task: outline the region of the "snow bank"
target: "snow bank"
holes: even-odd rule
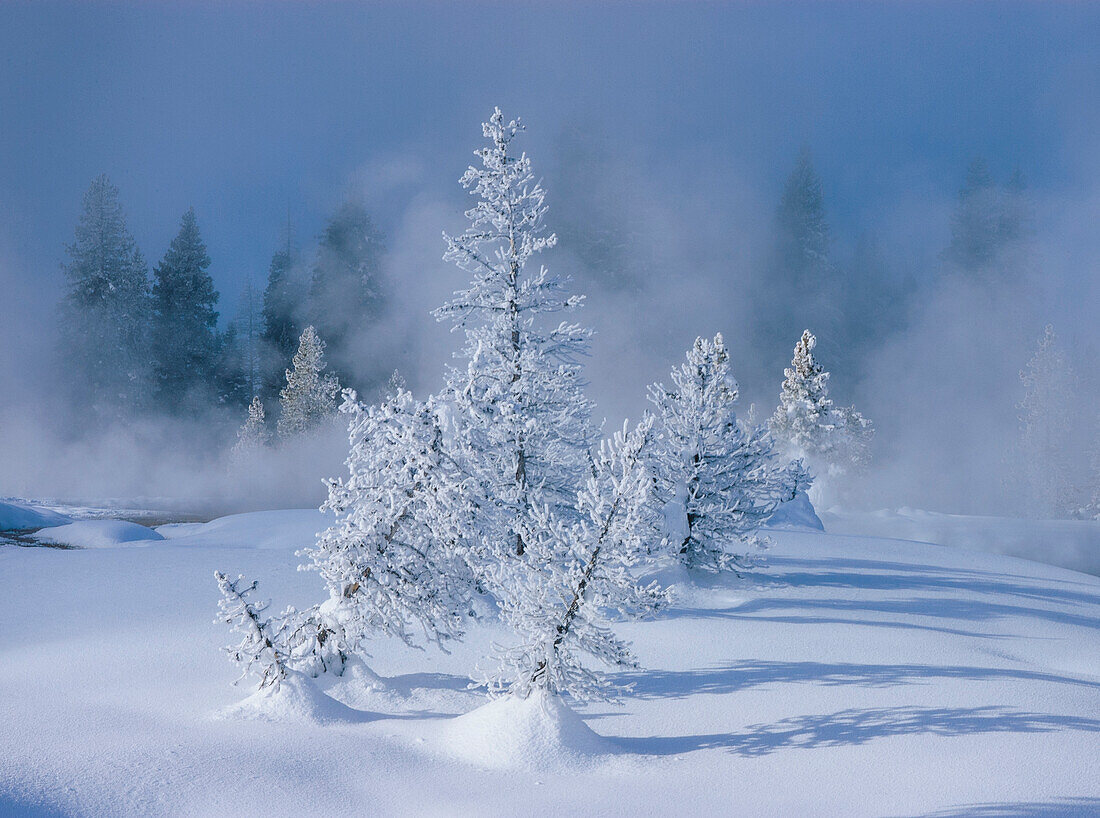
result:
[[[824,531],[824,527],[813,506],[806,492],[799,492],[793,499],[780,505],[768,519],[765,523],[766,528],[793,530],[809,530]]]
[[[575,765],[595,755],[607,754],[613,751],[611,744],[591,730],[583,720],[559,698],[537,690],[525,699],[513,696],[502,697],[448,722],[441,734],[441,749],[449,755],[479,766],[491,768],[543,768]]]
[[[852,512],[833,508],[822,515],[831,533],[904,539],[1022,558],[1100,576],[1100,522],[1072,520],[1034,520],[945,514],[905,508],[896,511]]]
[[[293,509],[245,513],[227,516],[200,524],[178,524],[162,526],[157,531],[174,544],[196,547],[296,550],[312,543],[318,533],[330,525],[333,520],[315,509]]]
[[[162,536],[154,530],[135,523],[118,520],[83,520],[50,528],[35,535],[35,539],[43,542],[81,548],[109,548],[133,544],[146,545],[153,541],[164,540]]]
[[[303,722],[315,724],[327,724],[339,722],[357,722],[369,720],[371,715],[348,707],[325,694],[305,675],[290,670],[277,689],[269,688],[259,689],[242,701],[224,708],[215,714],[216,719],[240,719],[279,722]]]
[[[66,516],[50,510],[28,504],[0,501],[0,530],[30,530],[61,525],[70,522],[70,518]]]

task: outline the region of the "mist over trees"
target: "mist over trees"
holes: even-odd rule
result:
[[[204,418],[217,437],[229,441],[246,416],[249,440],[265,441],[271,438],[255,398],[277,408],[280,430],[311,428],[318,416],[334,414],[338,374],[346,384],[370,392],[380,390],[394,370],[393,344],[370,345],[371,333],[389,309],[382,269],[385,249],[380,232],[361,203],[346,202],[332,215],[320,236],[312,265],[295,249],[288,223],[285,246],[275,250],[262,291],[248,278],[240,293],[234,315],[219,329],[218,293],[210,273],[212,263],[193,207],[184,212],[178,230],[152,274],[127,227],[118,190],[104,174],[94,179],[84,196],[73,243],[66,248],[68,260],[62,267],[67,287],[59,309],[58,356],[64,363],[73,406],[90,407],[92,425],[104,428],[138,418],[171,416]],[[331,363],[322,361],[321,352],[327,349]]]
[[[311,247],[297,248],[289,222],[261,283],[246,279],[232,311],[220,316],[212,272],[219,260],[210,258],[196,212],[189,208],[152,274],[127,227],[118,190],[102,175],[88,188],[66,263],[57,346],[71,376],[65,379],[75,405],[88,405],[93,423],[68,433],[75,437],[137,417],[201,418],[227,449],[245,422],[264,427],[254,438],[273,442],[286,402],[281,400],[304,329],[310,325],[324,351],[324,374],[368,397],[384,394],[387,377],[399,365],[418,384],[420,376],[408,352],[425,337],[414,316],[402,315],[400,289],[418,282],[396,279],[379,222],[359,199],[350,196],[332,211]],[[885,347],[895,359],[891,390],[912,400],[930,384],[958,378],[959,371],[946,356],[917,356],[909,337],[935,337],[943,325],[958,336],[941,342],[958,351],[986,342],[952,315],[953,305],[988,297],[1001,322],[987,339],[1021,336],[1027,304],[1003,289],[1035,280],[1035,224],[1032,203],[1019,171],[999,182],[980,158],[966,167],[949,221],[928,244],[944,248],[920,276],[889,235],[870,229],[834,229],[829,214],[835,204],[808,148],[801,150],[787,179],[775,188],[775,210],[760,239],[759,269],[729,276],[718,302],[745,300],[747,320],[731,334],[740,370],[748,374],[748,394],[773,399],[777,376],[790,356],[790,342],[807,326],[814,328],[818,354],[829,362],[834,390],[869,402],[882,438],[901,446],[894,414],[879,408],[869,384],[882,385]],[[660,288],[676,273],[677,254],[661,238],[664,213],[641,195],[647,179],[610,140],[575,126],[558,138],[554,180],[562,187],[554,215],[563,232],[563,267],[605,305],[633,300],[635,311],[661,310]],[[1014,478],[1003,482],[1003,501],[1031,514],[1085,514],[1098,481],[1075,466],[1076,500],[1051,505],[1039,480],[1022,474],[1056,468],[1048,454],[1025,466],[1022,445],[1015,448]],[[966,430],[946,424],[957,404],[1001,393],[1000,405],[985,408],[1002,428],[1016,424],[1016,405],[1002,396],[1014,388],[1016,371],[1001,363],[999,370],[981,372],[956,395],[942,394],[928,408],[957,450]],[[1073,401],[1094,388],[1089,365],[1082,364]],[[1075,431],[1070,448],[1094,449],[1095,434]],[[256,397],[267,410],[261,421],[251,405]],[[470,358],[486,365],[485,346]],[[329,395],[324,413],[331,414],[335,400]],[[539,446],[538,433],[524,439]],[[524,466],[540,469],[538,457]]]

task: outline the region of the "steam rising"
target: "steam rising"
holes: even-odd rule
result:
[[[762,9],[664,8],[645,15],[617,5],[581,10],[569,25],[539,9],[509,10],[503,18],[525,31],[538,72],[510,51],[501,60],[517,70],[503,77],[482,56],[493,37],[474,23],[490,13],[483,7],[456,24],[451,9],[415,23],[394,9],[359,15],[333,9],[319,29],[297,32],[299,10],[283,9],[268,33],[285,53],[379,42],[398,34],[416,47],[367,55],[372,77],[342,58],[304,65],[312,83],[340,85],[320,102],[296,102],[273,80],[251,74],[245,81],[278,97],[283,110],[269,141],[229,113],[227,128],[257,139],[248,175],[234,174],[187,128],[170,144],[154,118],[133,126],[143,147],[127,157],[101,149],[50,173],[50,198],[0,177],[0,213],[15,214],[36,203],[34,219],[0,226],[0,349],[0,496],[169,498],[172,504],[232,509],[315,504],[325,495],[320,479],[340,473],[345,446],[339,427],[234,465],[227,453],[243,416],[215,407],[203,418],[142,417],[89,435],[59,386],[67,372],[54,347],[63,242],[69,241],[82,187],[102,169],[112,173],[147,258],[160,258],[178,213],[193,201],[209,242],[224,321],[247,276],[261,280],[291,199],[305,275],[322,220],[350,196],[362,200],[384,235],[389,312],[351,335],[351,380],[398,368],[419,396],[438,388],[458,340],[428,314],[463,283],[463,273],[443,263],[441,232],[461,229],[466,201],[456,183],[480,137],[477,126],[495,103],[524,118],[531,132],[521,139],[548,191],[548,224],[560,241],[544,260],[589,297],[582,319],[597,330],[587,374],[593,396],[612,426],[643,411],[646,384],[665,378],[697,335],[725,335],[744,404],[769,415],[801,326],[775,326],[766,303],[776,206],[801,144],[809,144],[822,179],[833,259],[845,277],[843,287],[813,304],[824,351],[828,316],[851,309],[870,272],[851,262],[862,239],[872,240],[887,269],[882,274],[903,308],[885,338],[847,346],[836,362],[821,354],[838,403],[857,405],[877,426],[872,470],[851,489],[847,502],[875,507],[906,505],[955,512],[1014,514],[1019,500],[1005,484],[1017,428],[1018,376],[1045,324],[1053,323],[1080,378],[1080,445],[1091,446],[1097,429],[1100,278],[1100,158],[1095,147],[1096,104],[1075,90],[1096,79],[1095,43],[1074,39],[1060,64],[1042,50],[999,48],[967,58],[960,51],[984,25],[962,10],[936,9],[956,25],[927,54],[922,91],[930,126],[896,104],[874,104],[876,145],[841,122],[856,102],[878,103],[911,89],[891,57],[849,46],[854,17],[892,43],[901,31],[940,28],[931,9],[853,9],[826,21],[808,6],[789,27]],[[942,259],[967,162],[985,152],[1002,181],[1016,164],[1035,181],[1027,192],[1035,223],[1026,264],[988,284],[945,274]],[[974,79],[972,59],[1010,63],[1040,90],[1026,99],[1039,108],[1021,113],[1018,85],[967,88],[981,119],[960,121],[957,77]],[[243,56],[229,50],[228,35],[249,13],[237,8],[220,21],[212,7],[199,15],[218,32],[203,53],[230,74]],[[41,154],[5,142],[0,171],[19,161],[31,167],[24,179],[47,173]],[[135,55],[131,62],[96,65],[95,72],[124,79],[166,67]],[[1061,8],[1070,29],[1096,31],[1094,8]],[[1041,12],[1034,6],[991,26],[1026,28]],[[655,37],[661,28],[696,38],[693,50]],[[635,50],[667,61],[667,75],[646,68]],[[425,83],[396,83],[386,59]],[[313,144],[295,120],[311,116],[321,141]],[[226,99],[218,93],[198,118],[216,117]],[[43,86],[44,106],[59,108],[63,94]],[[199,43],[201,31],[187,21],[180,42]],[[772,71],[780,72],[772,99],[759,89]],[[30,103],[22,98],[7,108],[11,124]],[[852,90],[843,84],[854,75],[879,77]],[[748,43],[760,31],[770,32],[769,48]],[[940,144],[920,143],[925,126],[940,136]],[[61,54],[67,33],[45,45]],[[187,156],[174,168],[172,144]],[[708,31],[737,33],[719,43]],[[807,102],[802,83],[821,93]],[[452,22],[467,35],[442,34]],[[841,76],[821,79],[823,65]],[[171,95],[175,80],[153,95]]]

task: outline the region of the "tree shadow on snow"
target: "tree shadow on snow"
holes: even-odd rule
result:
[[[1100,604],[1100,589],[1093,585],[1065,580],[1044,580],[1044,584],[1034,584],[1034,578],[1021,575],[861,559],[809,559],[770,557],[768,563],[772,573],[755,575],[753,579],[760,585],[779,585],[797,587],[857,588],[863,590],[887,590],[918,591],[931,590],[958,591],[968,594],[997,594],[1020,597],[1027,600],[1069,604]]]
[[[928,630],[957,635],[984,638],[1010,638],[1011,634],[990,634],[945,626],[924,624],[908,621],[889,621],[827,616],[808,612],[870,613],[944,620],[983,622],[1013,617],[1044,620],[1055,624],[1098,629],[1100,625],[1100,617],[1032,607],[987,602],[975,599],[914,597],[900,600],[860,599],[831,599],[763,598],[751,600],[735,607],[721,608],[679,608],[670,610],[665,617],[708,618],[774,622],[797,624],[844,624],[877,627]],[[805,611],[809,613],[770,613],[774,611]]]
[[[684,698],[698,694],[726,694],[773,683],[806,683],[825,686],[852,685],[867,687],[885,687],[909,684],[920,684],[939,679],[963,679],[977,681],[995,681],[1012,680],[1048,682],[1089,687],[1100,691],[1100,682],[1023,669],[913,664],[871,664],[782,661],[743,661],[716,668],[679,671],[648,670],[617,675],[616,682],[633,687],[631,697],[643,699],[669,699]]]
[[[1100,732],[1100,720],[1077,717],[1021,712],[1002,707],[987,706],[970,708],[937,708],[903,707],[846,710],[831,714],[801,716],[781,720],[772,724],[750,726],[745,732],[708,734],[685,736],[655,736],[612,739],[625,752],[646,755],[674,755],[709,749],[722,749],[746,757],[764,756],[780,750],[859,745],[884,737],[919,734],[955,736],[1002,732],[1019,733],[1043,733],[1068,730]]]
[[[1075,798],[1062,798],[1047,802],[1011,802],[967,805],[927,814],[919,818],[1068,818],[1100,815],[1100,798],[1079,797]]]

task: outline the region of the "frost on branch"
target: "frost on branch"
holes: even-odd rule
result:
[[[828,374],[814,358],[815,336],[806,329],[795,348],[791,366],[785,369],[780,402],[768,425],[772,434],[792,459],[804,459],[818,477],[840,475],[865,465],[869,459],[870,442],[874,432],[872,423],[852,407],[835,407],[828,394]]]
[[[280,626],[260,617],[268,607],[268,602],[252,602],[249,597],[258,585],[255,581],[246,586],[242,575],[231,582],[224,573],[215,570],[215,577],[222,597],[219,603],[219,614],[216,620],[231,626],[242,637],[238,645],[225,648],[235,663],[241,668],[242,673],[237,682],[251,675],[259,677],[261,689],[268,688],[277,690],[287,673],[287,657],[280,647]]]
[[[233,453],[238,456],[262,448],[268,441],[269,433],[265,423],[265,412],[263,404],[258,396],[254,396],[248,409],[248,416],[246,421],[238,431],[237,436],[237,441],[233,448]]]
[[[471,276],[470,284],[434,313],[465,333],[465,344],[458,356],[466,365],[450,369],[442,397],[453,423],[452,445],[455,459],[466,478],[467,505],[476,506],[477,546],[491,560],[506,554],[523,555],[529,545],[525,532],[536,529],[545,506],[566,524],[578,519],[574,507],[576,493],[588,473],[588,456],[596,437],[591,422],[592,405],[585,395],[579,360],[588,353],[590,330],[564,320],[555,325],[550,315],[573,312],[583,300],[566,292],[566,281],[551,275],[545,266],[533,264],[534,257],[557,242],[543,225],[545,192],[533,175],[527,154],[513,152],[513,141],[522,128],[518,119],[506,123],[499,108],[482,127],[489,144],[475,152],[481,166],[468,168],[460,182],[478,201],[466,214],[471,226],[457,236],[444,235],[447,245],[445,257]]]
[[[336,408],[335,397],[340,388],[336,377],[330,374],[323,374],[327,366],[323,359],[325,345],[312,326],[308,326],[301,335],[298,350],[293,358],[292,369],[286,371],[286,384],[280,393],[281,414],[277,426],[279,436],[284,438],[307,431],[325,419],[335,416]]]
[[[786,467],[777,462],[771,437],[765,429],[740,423],[734,411],[739,389],[729,370],[729,355],[720,334],[713,339],[697,338],[683,365],[671,371],[672,389],[659,384],[650,387],[649,396],[661,423],[651,458],[655,474],[657,498],[665,510],[666,528],[672,550],[687,567],[717,570],[747,565],[747,556],[727,550],[736,541],[750,549],[762,544],[754,534],[780,503],[790,500],[809,483],[798,463]]]
[[[443,449],[443,433],[433,405],[416,401],[409,392],[398,386],[393,397],[379,406],[364,407],[351,391],[346,392],[341,411],[349,416],[350,451],[346,478],[329,481],[329,496],[322,508],[335,514],[336,522],[318,535],[316,543],[299,553],[310,561],[303,567],[320,572],[330,595],[318,612],[328,624],[328,637],[344,656],[355,652],[368,635],[394,636],[413,646],[418,635],[437,644],[461,635],[470,604],[471,583],[463,549],[468,535],[462,525],[464,505],[460,481]]]
[[[501,616],[519,635],[521,644],[498,652],[500,670],[488,680],[493,692],[507,691],[524,698],[537,689],[582,700],[614,698],[606,675],[582,663],[585,655],[613,667],[632,667],[636,664],[627,643],[615,635],[610,622],[611,613],[635,619],[653,613],[667,603],[668,594],[655,583],[640,585],[632,572],[647,556],[657,521],[653,510],[652,481],[644,462],[644,450],[652,435],[652,417],[648,417],[632,431],[623,430],[601,445],[576,504],[581,519],[567,523],[544,507],[538,530],[531,532],[529,559],[500,562],[495,568],[506,573],[508,581],[495,583],[505,591]]]

